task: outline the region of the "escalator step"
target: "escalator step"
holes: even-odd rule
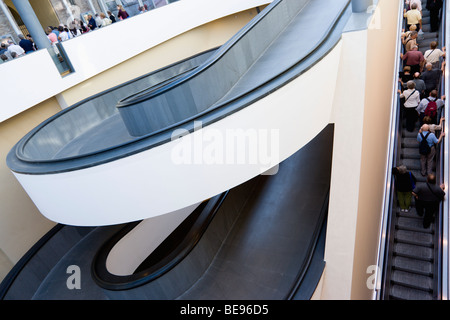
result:
[[[394,246],[394,253],[395,255],[413,259],[419,259],[425,261],[433,262],[434,254],[433,249],[425,247],[416,246],[408,244],[402,243],[396,243]]]
[[[429,247],[433,247],[433,235],[429,233],[413,231],[405,230],[397,230],[395,233],[395,240],[399,242]]]
[[[420,153],[419,155],[418,147],[416,148],[402,148],[401,154],[402,152],[402,157],[405,159],[420,159]]]
[[[399,256],[395,256],[392,261],[392,266],[394,270],[399,270],[422,275],[427,276],[432,276],[433,272],[433,265],[431,262],[418,260]]]
[[[402,130],[402,138],[412,138],[417,139],[417,137],[418,131],[416,131],[410,132],[406,130]]]
[[[433,233],[433,229],[432,228],[424,229],[423,226],[423,218],[419,217],[415,212],[413,214],[413,209],[406,213],[404,213],[398,217],[397,222],[397,229],[427,233]]]
[[[430,277],[411,273],[402,271],[394,271],[391,276],[391,281],[396,284],[399,284],[413,289],[417,289],[426,291],[432,294],[433,288],[433,279]]]
[[[408,170],[420,170],[420,161],[417,161],[417,159],[410,159],[406,158],[400,162],[408,168]]]
[[[394,284],[395,285],[391,286],[390,295],[391,299],[413,300],[433,300],[433,295],[430,293],[425,291],[412,289],[412,288],[405,287],[400,285]]]
[[[390,295],[391,299],[412,300],[433,300],[433,295],[430,293],[425,291],[412,289],[412,288],[405,287],[401,285],[395,284],[391,286]]]
[[[409,148],[416,148],[417,152],[418,150],[419,144],[417,140],[417,138],[413,138],[405,137],[406,138],[402,139],[402,147]]]
[[[410,170],[414,175],[415,176],[418,183],[422,182],[425,183],[426,181],[426,177],[422,176],[420,170],[416,170],[412,169],[414,170]]]

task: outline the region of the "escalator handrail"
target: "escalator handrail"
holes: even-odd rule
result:
[[[441,300],[449,300],[449,265],[449,204],[449,197],[447,194],[442,203],[442,212],[439,216],[442,220],[442,235],[441,248],[442,256],[441,260],[442,265],[441,274],[442,279],[441,282]],[[443,139],[441,146],[441,157],[442,173],[440,182],[446,185],[446,192],[448,195],[449,179],[449,139]],[[450,26],[447,22],[446,14],[449,10],[449,1],[444,0],[444,4],[441,12],[442,16],[442,28],[441,28],[445,43],[445,47],[449,49],[450,42],[447,36],[450,33],[448,29]],[[442,79],[441,87],[443,90],[445,96],[448,97],[449,91],[448,87],[449,83],[446,79],[449,74],[449,68],[448,63],[446,63]],[[444,116],[449,115],[449,104],[448,99],[444,99]],[[448,119],[444,121],[443,128],[444,132],[449,133]]]
[[[402,64],[400,56],[395,61],[393,77],[393,88],[391,105],[390,126],[390,134],[386,159],[385,188],[385,192],[383,196],[383,204],[381,216],[381,222],[379,232],[379,241],[377,261],[377,270],[375,277],[374,298],[380,301],[381,297],[382,280],[385,278],[383,274],[386,254],[388,251],[388,244],[391,206],[393,198],[394,189],[393,184],[394,180],[390,169],[396,165],[396,159],[398,138],[398,134],[397,136],[400,111],[400,100],[397,92],[399,84],[398,79],[398,75]],[[395,54],[402,52],[401,31],[404,22],[403,15],[404,3],[400,0],[399,7],[399,15],[397,25],[396,47]]]

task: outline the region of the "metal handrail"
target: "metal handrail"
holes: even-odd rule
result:
[[[390,124],[390,137],[388,142],[388,146],[386,162],[385,189],[383,200],[382,218],[379,233],[379,242],[377,262],[377,271],[375,278],[374,298],[378,300],[381,298],[381,292],[383,277],[383,270],[387,246],[386,236],[389,231],[390,212],[393,194],[392,191],[392,185],[393,181],[391,171],[391,169],[394,165],[397,146],[397,131],[398,119],[400,111],[399,104],[399,99],[397,94],[398,86],[398,76],[400,68],[402,64],[400,58],[395,59],[395,63],[393,79]],[[399,13],[397,25],[396,50],[396,54],[401,52],[402,48],[401,37],[401,27],[403,24],[403,15],[404,1],[399,1]]]
[[[449,300],[449,265],[449,248],[448,244],[449,240],[449,198],[447,195],[442,202],[442,244],[441,242],[442,249],[442,277],[441,300]],[[447,191],[449,186],[449,139],[443,139],[441,147],[441,164],[443,165],[441,179],[441,183],[445,184]],[[450,44],[447,35],[450,34],[448,28],[450,27],[446,22],[446,14],[449,10],[449,1],[444,1],[444,5],[442,9],[442,31],[445,41],[445,47],[448,48]],[[449,67],[447,62],[442,77],[442,86],[445,97],[448,97],[449,87],[449,82],[447,78],[449,74]],[[446,116],[449,114],[449,103],[447,98],[444,102],[445,102],[443,115]],[[448,119],[443,123],[443,130],[447,133],[449,132]]]

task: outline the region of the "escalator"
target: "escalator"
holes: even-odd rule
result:
[[[387,230],[387,245],[385,263],[383,274],[383,284],[381,290],[380,298],[386,300],[396,299],[407,300],[440,300],[442,296],[441,284],[442,270],[442,209],[429,228],[425,229],[422,224],[423,218],[418,215],[413,200],[411,209],[407,212],[401,211],[397,205],[394,190],[388,190],[393,198],[389,215],[390,219]],[[398,138],[393,166],[404,165],[413,173],[417,180],[416,186],[426,183],[426,177],[422,176],[420,170],[421,166],[420,162],[419,145],[417,138],[419,130],[419,121],[416,122],[416,126],[413,132],[406,131],[403,119],[397,119],[398,127],[396,131]],[[423,53],[428,50],[431,42],[436,41],[442,46],[444,36],[442,27],[439,33],[430,32],[430,16],[424,2],[423,9],[423,38],[418,40],[419,48]],[[434,170],[438,179],[438,183],[443,180],[444,173],[441,169],[442,154],[437,146],[436,160]],[[442,95],[443,86],[438,97]]]

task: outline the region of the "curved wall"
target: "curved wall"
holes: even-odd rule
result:
[[[318,134],[330,121],[334,91],[340,54],[340,47],[338,44],[332,51],[311,69],[298,78],[266,97],[240,111],[182,138],[131,156],[97,166],[75,171],[48,175],[27,175],[14,173],[43,215],[52,220],[71,225],[107,225],[138,220],[178,210],[228,190],[257,175],[263,173],[291,155]],[[239,131],[244,132],[247,137],[260,146],[251,161],[237,159],[223,158],[230,150],[220,156],[220,147],[230,147],[226,139]],[[330,89],[327,95],[311,95],[316,89],[324,86]],[[53,201],[48,201],[48,193],[53,195]],[[253,146],[244,142],[244,148]],[[305,97],[301,101],[297,101],[299,96]],[[307,122],[301,119],[316,119]],[[314,104],[321,108],[310,108]],[[325,73],[330,76],[323,79]]]

